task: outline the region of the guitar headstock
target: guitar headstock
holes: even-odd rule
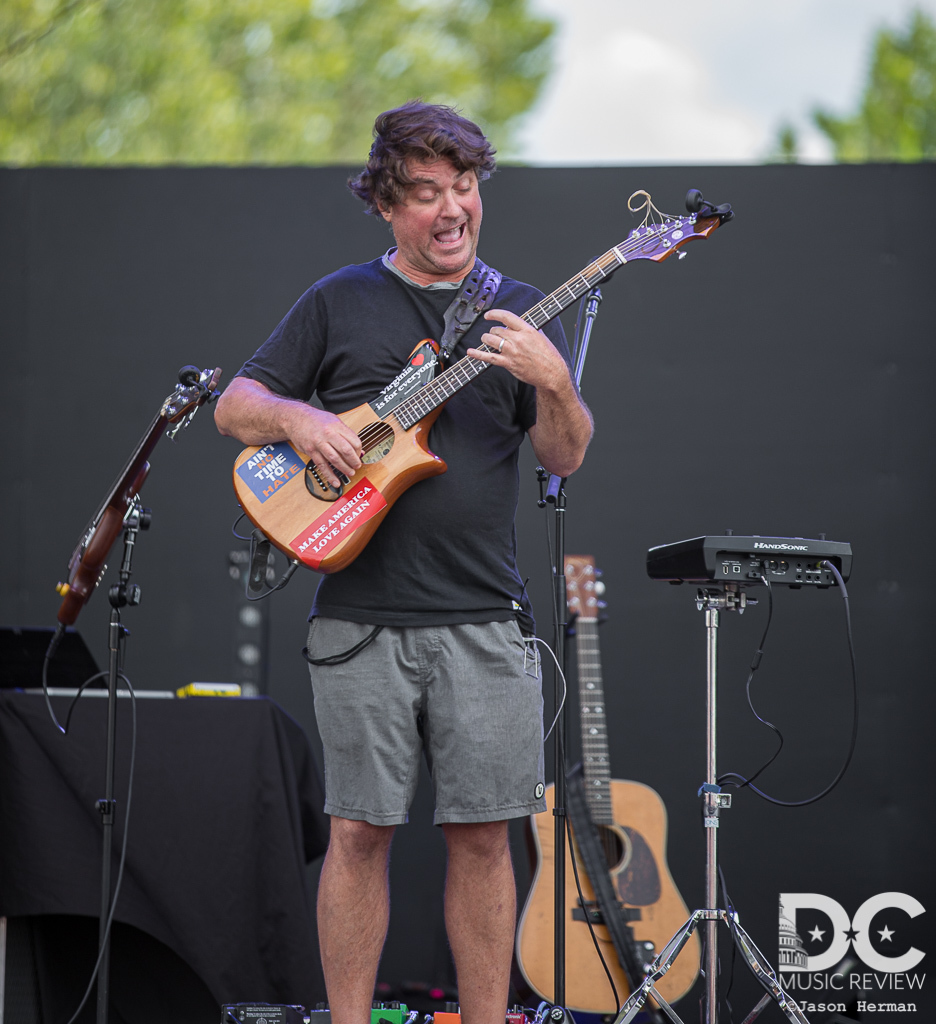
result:
[[[692,240],[707,238],[721,223],[719,217],[698,218],[695,214],[673,219],[668,219],[660,223],[646,224],[633,230],[624,243],[617,247],[622,256],[629,262],[640,259],[662,262]]]
[[[200,370],[192,366],[185,366],[179,372],[179,383],[173,392],[165,400],[160,411],[160,416],[167,422],[174,425],[166,434],[171,438],[175,438],[179,431],[187,427],[198,408],[205,403],[214,401],[219,395],[217,387],[222,372],[220,368]]]
[[[634,212],[645,210],[644,222],[630,233],[627,239],[616,248],[620,256],[628,262],[637,259],[647,259],[660,263],[693,239],[706,238],[723,223],[732,219],[734,215],[729,204],[715,206],[703,199],[701,192],[693,189],[688,192],[686,200],[687,214],[678,216],[662,214],[653,203],[649,194],[642,190],[633,193],[628,201],[628,208]],[[644,201],[636,206],[632,205],[636,197],[643,197]]]
[[[593,556],[585,556],[567,555],[565,560],[566,596],[569,612],[582,620],[597,620],[600,606],[597,588],[597,573]]]

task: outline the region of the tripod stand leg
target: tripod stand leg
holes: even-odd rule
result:
[[[624,1003],[614,1024],[631,1024],[644,1005],[648,995],[652,995],[663,1011],[676,1024],[684,1024],[675,1012],[656,990],[653,983],[661,978],[668,970],[688,941],[706,912],[697,910],[666,944],[653,961],[647,966],[645,979]]]
[[[663,1012],[674,1024],[683,1024],[681,1019],[670,1005],[659,993],[653,984],[649,984],[648,990]]]
[[[777,978],[776,973],[750,937],[736,921],[726,914],[725,918],[735,943],[747,962],[751,971],[766,991],[788,1018],[796,1024],[809,1024],[795,1000],[784,991]],[[755,1019],[749,1015],[749,1020]]]
[[[743,1020],[741,1024],[753,1024],[754,1021],[766,1007],[770,1003],[772,998],[770,993],[766,993]]]
[[[630,1024],[640,1012],[644,1005],[650,988],[650,983],[645,980],[630,996],[623,1005],[619,1014],[614,1023],[615,1024]]]

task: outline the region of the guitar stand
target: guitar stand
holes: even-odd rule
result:
[[[789,1020],[799,1024],[809,1024],[795,1000],[783,990],[772,967],[739,923],[736,912],[717,909],[717,834],[720,810],[730,808],[732,796],[721,792],[716,775],[716,728],[717,638],[720,610],[744,612],[745,606],[756,604],[756,599],[748,598],[740,584],[725,583],[718,586],[698,589],[696,600],[698,609],[705,612],[707,643],[707,779],[698,792],[703,800],[703,821],[706,832],[706,867],[705,890],[706,909],[696,910],[648,966],[644,980],[623,1005],[613,1024],[631,1024],[650,995],[674,1024],[683,1024],[682,1020],[660,995],[654,984],[665,974],[697,928],[704,929],[705,945],[704,969],[705,993],[703,1024],[718,1024],[718,962],[717,927],[720,920],[728,926],[732,938],[751,970],[766,992],[741,1024],[751,1024],[773,998]]]

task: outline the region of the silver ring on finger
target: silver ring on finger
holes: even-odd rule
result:
[[[501,336],[498,352],[502,353],[504,345],[506,339],[502,337]]]

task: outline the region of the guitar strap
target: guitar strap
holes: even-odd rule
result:
[[[440,355],[443,360],[447,360],[458,343],[480,314],[491,307],[502,280],[501,273],[485,264],[480,258],[476,258],[474,268],[464,280],[455,297],[444,314],[444,331],[440,343],[441,347]]]
[[[581,764],[576,764],[567,775],[567,811],[586,874],[593,888],[603,921],[609,932],[620,963],[629,982],[632,992],[644,981],[644,961],[626,918],[626,914],[617,897],[602,849],[597,827],[592,819],[587,805]]]

